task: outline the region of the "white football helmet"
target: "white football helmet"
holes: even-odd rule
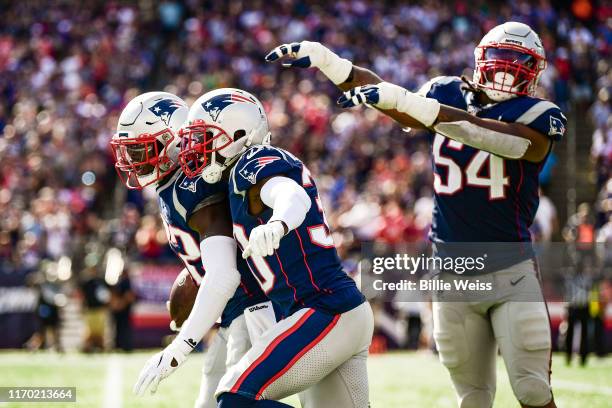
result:
[[[140,189],[161,179],[177,167],[171,150],[178,149],[176,145],[178,141],[177,132],[187,119],[188,107],[184,101],[175,95],[165,92],[149,92],[140,95],[131,100],[121,113],[116,132],[113,136],[110,143],[115,160],[115,167],[120,177],[127,187],[133,189]]]
[[[270,143],[270,135],[267,118],[261,102],[251,94],[240,89],[228,88],[222,88],[207,93],[198,98],[189,110],[188,119],[188,124],[183,127],[179,133],[181,140],[181,149],[178,160],[184,172],[190,177],[200,174],[205,181],[212,184],[218,182],[221,178],[223,171],[227,168],[251,145]]]
[[[473,78],[474,85],[485,93],[492,100],[498,102],[504,101],[520,95],[534,95],[538,81],[546,65],[545,52],[539,37],[528,25],[517,22],[507,22],[493,28],[484,36],[475,50],[475,68]]]

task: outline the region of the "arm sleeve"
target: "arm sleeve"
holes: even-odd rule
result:
[[[531,143],[529,140],[516,136],[499,132],[489,129],[484,128],[464,120],[453,122],[442,122],[435,125],[434,128],[438,133],[472,147],[492,153],[499,156],[511,159],[519,159],[525,154]]]
[[[304,220],[312,204],[310,197],[302,186],[292,179],[284,176],[277,176],[267,180],[261,189],[260,196],[264,204],[273,209],[273,214],[269,221],[283,221],[289,230],[297,228]]]
[[[228,301],[233,295],[240,284],[240,275],[237,269],[236,260],[237,247],[234,239],[224,236],[213,236],[203,240],[200,245],[202,256],[202,262],[206,273],[200,285],[192,311],[182,327],[174,342],[178,342],[184,352],[189,353],[211,328],[221,315]]]

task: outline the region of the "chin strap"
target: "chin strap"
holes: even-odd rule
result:
[[[265,120],[262,120],[257,128],[253,129],[252,130],[247,137],[242,151],[241,153],[252,145],[255,136],[263,132],[265,127],[267,127],[267,124]],[[260,143],[263,144],[270,144],[271,133],[267,132],[266,134],[262,136]]]
[[[175,137],[165,145],[163,151],[166,157],[171,161],[163,165],[169,167],[174,163],[178,163],[178,156],[180,152],[180,137]]]
[[[218,163],[216,159],[216,151],[212,152],[211,157],[211,163],[203,169],[201,176],[207,183],[212,184],[216,183],[221,180],[223,171],[229,167],[252,145],[256,135],[260,134],[265,126],[265,122],[263,120],[258,127],[252,130],[246,138],[242,147],[234,155],[231,151],[232,145],[220,150],[219,153],[225,150],[232,156],[228,157],[221,155],[225,160],[223,164]],[[269,145],[271,138],[271,132],[267,132],[262,138],[261,142],[255,144]]]
[[[238,160],[241,154],[238,154],[230,158],[226,158],[223,164],[218,163],[216,160],[216,152],[212,152],[211,159],[211,163],[203,169],[201,176],[204,180],[206,182],[210,184],[214,184],[220,181],[225,170]],[[245,151],[246,147],[242,149],[241,153]]]
[[[472,92],[477,93],[479,93],[483,91],[477,87],[473,82],[464,75],[463,75],[460,77],[463,83],[466,84],[467,88]]]
[[[216,162],[215,162],[203,169],[201,176],[207,184],[214,184],[220,181],[225,167]]]

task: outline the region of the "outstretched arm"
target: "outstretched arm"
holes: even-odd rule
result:
[[[349,60],[342,58],[318,42],[303,41],[298,43],[283,44],[275,48],[265,56],[266,61],[271,62],[282,60],[283,67],[294,67],[303,68],[314,67],[318,69],[337,86],[343,91],[347,91],[363,85],[380,83],[384,80],[371,70],[354,65]],[[405,113],[393,108],[386,109],[374,106],[374,107],[406,127],[418,129],[426,129],[424,125]],[[289,56],[292,60],[285,59]]]
[[[413,93],[401,87],[385,82],[374,85],[370,85],[358,87],[346,92],[337,102],[343,107],[350,107],[362,104],[367,104],[383,110],[388,109],[394,109],[415,120],[428,129],[465,144],[510,159],[523,159],[534,162],[539,162],[545,158],[551,146],[551,141],[547,136],[521,123],[510,123],[492,119],[480,118],[463,110],[439,103],[437,100]],[[403,126],[410,126],[409,122],[398,120]]]
[[[534,162],[539,162],[545,158],[550,148],[551,142],[548,137],[522,124],[516,123],[508,123],[496,120],[479,118],[462,110],[438,103],[432,99],[412,93],[403,88],[384,82],[376,73],[364,68],[355,66],[349,61],[340,57],[318,42],[303,41],[299,43],[284,44],[271,51],[266,57],[267,61],[272,62],[287,56],[294,58],[282,64],[287,67],[316,67],[343,91],[349,91],[338,101],[344,108],[364,103],[375,108],[395,120],[403,126],[416,129],[428,129],[468,145],[511,159],[523,159]]]

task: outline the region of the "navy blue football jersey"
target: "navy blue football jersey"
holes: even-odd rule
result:
[[[247,261],[253,274],[268,297],[276,303],[288,314],[302,307],[310,307],[333,314],[346,312],[362,303],[365,299],[354,282],[343,269],[327,224],[315,184],[308,170],[301,161],[286,151],[274,147],[259,145],[251,148],[242,155],[232,170],[229,186],[230,204],[234,226],[234,235],[239,245],[244,249],[248,243],[248,238],[255,227],[267,222],[272,217],[272,209],[268,208],[256,217],[249,213],[247,191],[260,181],[273,176],[284,176],[292,179],[304,188],[312,200],[312,204],[303,223],[281,239],[279,248],[273,255],[265,257],[249,257]]]
[[[540,163],[534,163],[524,160],[509,160],[455,141],[432,132],[432,151],[434,178],[435,204],[430,238],[435,242],[445,243],[454,242],[531,242],[530,228],[539,203],[539,174],[545,160]],[[557,141],[564,135],[567,123],[565,117],[558,107],[551,102],[527,96],[516,97],[506,101],[482,106],[477,102],[474,93],[468,90],[459,77],[439,77],[424,85],[419,93],[447,105],[467,111],[479,117],[523,124]]]
[[[205,273],[201,259],[202,255],[199,248],[200,238],[199,233],[189,227],[188,221],[192,214],[209,204],[215,203],[227,196],[227,182],[223,181],[215,184],[208,184],[201,177],[189,178],[179,169],[168,178],[162,181],[157,187],[158,200],[162,219],[171,248],[183,262],[186,268],[198,285]],[[254,279],[241,272],[241,276],[245,276],[241,281],[241,285],[228,303],[221,316],[221,327],[227,327],[237,317],[241,315],[245,308],[267,300],[265,296]],[[237,258],[238,269],[248,271],[248,266],[238,253]]]

